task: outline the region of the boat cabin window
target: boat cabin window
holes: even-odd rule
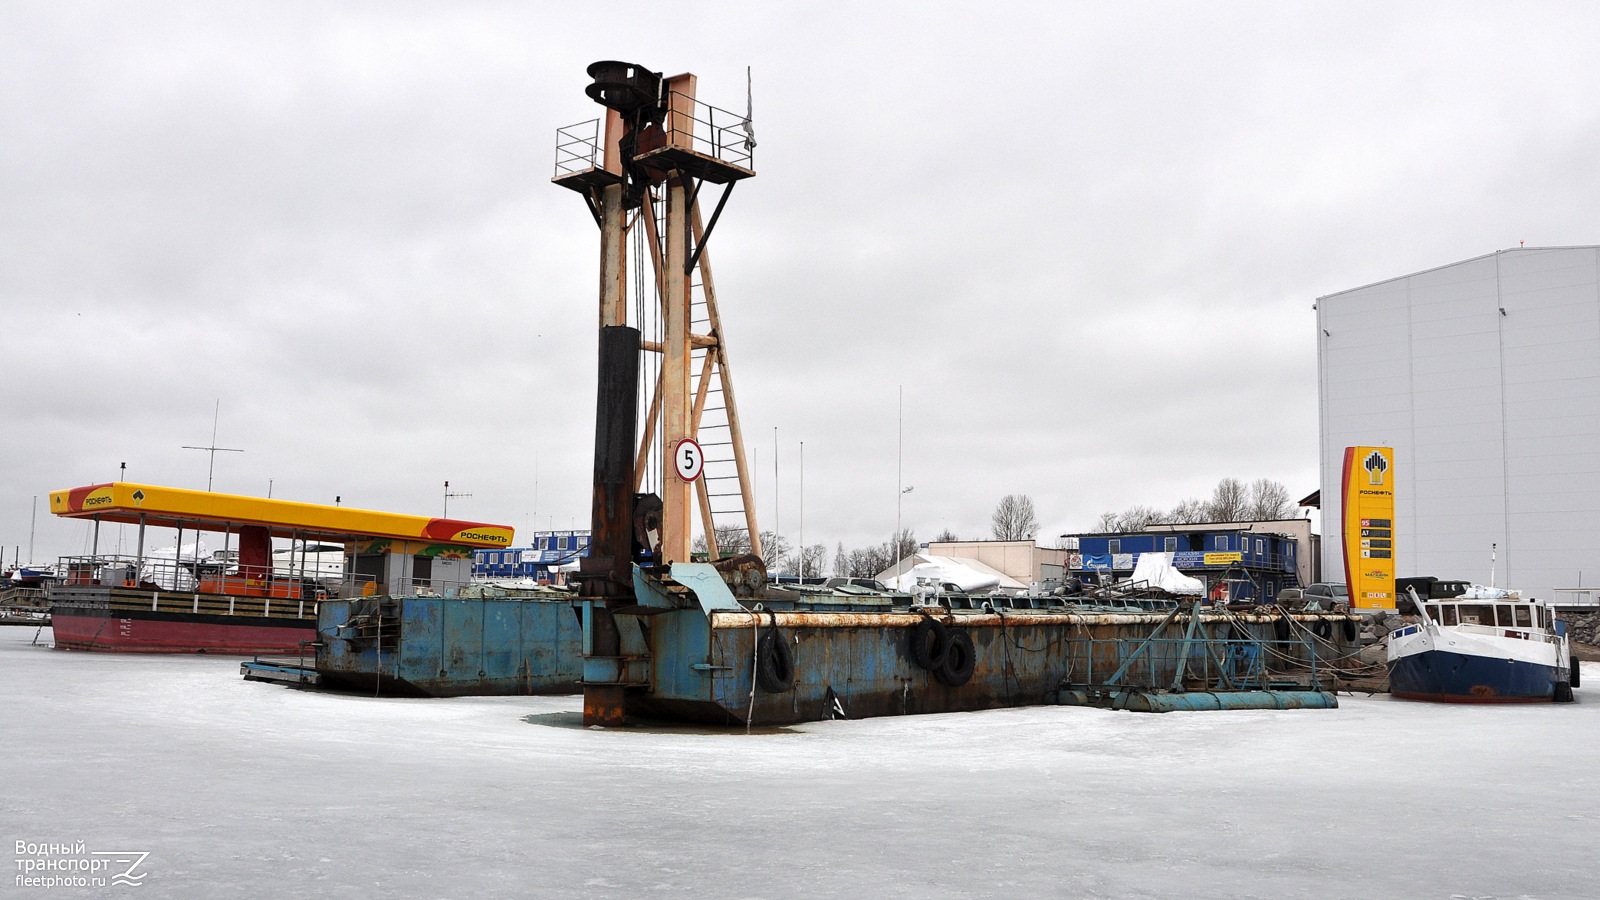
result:
[[[1533,627],[1531,611],[1528,607],[1523,606],[1512,607],[1515,617],[1515,627]]]
[[[1495,625],[1494,605],[1459,605],[1460,624],[1467,624],[1491,626]]]
[[[367,584],[380,585],[385,581],[384,565],[386,557],[380,553],[375,554],[353,554],[347,558],[346,571],[354,581],[353,588],[358,591],[363,590]]]

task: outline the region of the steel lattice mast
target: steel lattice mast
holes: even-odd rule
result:
[[[750,120],[697,102],[694,74],[664,77],[641,66],[605,60],[589,66],[588,96],[607,108],[604,118],[558,130],[556,183],[582,194],[600,230],[600,361],[591,552],[580,575],[589,609],[585,640],[585,721],[595,724],[619,724],[625,690],[633,681],[612,614],[631,597],[631,563],[637,554],[659,563],[690,560],[695,507],[712,559],[719,557],[713,500],[736,496],[753,554],[761,555],[762,547],[707,243],[735,183],[753,176]],[[660,340],[646,340],[644,299],[630,321],[628,298],[628,242],[642,224],[659,308],[654,311]],[[639,352],[654,352],[659,362],[641,436],[637,420]],[[732,472],[709,476],[704,446],[726,447]],[[659,464],[660,511],[644,489],[653,452]],[[702,187],[723,186],[709,219],[701,215]],[[696,272],[704,309],[705,334],[694,334]],[[726,423],[707,426],[711,394],[719,394]],[[704,427],[726,428],[727,440],[709,444],[700,438]],[[708,481],[734,481],[734,491],[713,491]]]

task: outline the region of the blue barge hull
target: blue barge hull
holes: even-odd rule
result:
[[[318,611],[317,672],[325,685],[412,696],[514,695],[577,692],[580,673],[581,624],[570,599],[449,598],[412,596],[322,601]]]
[[[1488,657],[1437,650],[1433,650],[1396,659],[1390,666],[1390,688],[1392,695],[1399,698],[1448,702],[1475,703],[1551,702],[1554,697],[1558,675],[1555,667],[1523,661]]]

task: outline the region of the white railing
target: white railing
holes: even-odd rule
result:
[[[295,599],[314,599],[371,595],[376,590],[376,580],[370,576],[342,573],[290,572],[272,565],[258,566],[239,565],[236,559],[216,555],[200,558],[140,557],[119,555],[102,555],[62,558],[60,585],[86,585],[136,589]]]
[[[1588,587],[1578,587],[1560,588],[1552,588],[1552,593],[1557,597],[1552,601],[1552,605],[1566,607],[1593,607],[1600,610],[1600,588]],[[1565,600],[1561,595],[1570,595]]]
[[[676,92],[668,92],[665,126],[669,145],[688,148],[726,163],[751,169],[755,144],[749,119],[745,116],[715,107],[697,100],[692,101],[691,111],[683,112],[671,111],[687,98]]]
[[[557,178],[586,170],[600,167],[600,119],[596,118],[557,129],[555,172]]]

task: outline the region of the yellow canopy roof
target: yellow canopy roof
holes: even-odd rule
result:
[[[362,538],[420,540],[474,547],[510,547],[515,531],[509,526],[383,512],[274,499],[119,482],[54,491],[50,496],[51,511],[58,516],[135,524],[142,520],[149,526],[217,530],[244,525],[266,526],[275,537],[316,538],[342,542]]]

